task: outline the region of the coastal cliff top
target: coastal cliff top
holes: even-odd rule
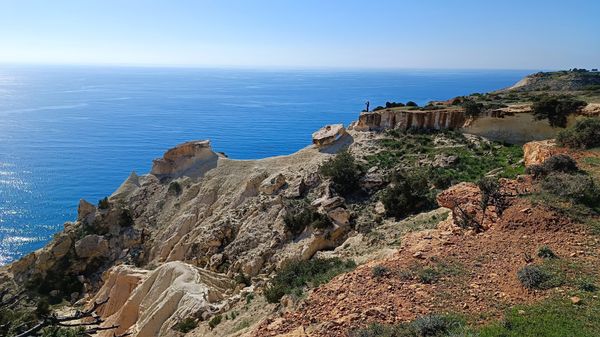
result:
[[[533,74],[527,76],[512,86],[502,91],[579,91],[596,89],[600,87],[600,73],[595,68],[592,72],[584,69],[574,69],[567,71],[545,72],[540,72]]]

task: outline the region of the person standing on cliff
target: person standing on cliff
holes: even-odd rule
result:
[[[365,104],[366,104],[366,110],[364,111],[369,112],[370,105],[370,101],[367,100]]]

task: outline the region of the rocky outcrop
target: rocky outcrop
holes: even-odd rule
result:
[[[210,141],[206,140],[183,143],[167,151],[162,158],[154,160],[151,172],[149,173],[160,177],[167,176],[172,178],[187,175],[202,176],[209,170],[216,167],[219,156],[211,150]]]
[[[591,117],[595,117],[600,116],[600,103],[589,103],[579,112],[583,115]]]
[[[130,195],[140,187],[141,185],[140,177],[139,177],[134,170],[129,176],[111,196],[111,199],[123,199]]]
[[[328,125],[320,129],[312,134],[312,141],[314,145],[320,148],[330,145],[342,137],[346,134],[346,130],[342,124],[336,124],[332,125]]]
[[[556,144],[554,140],[545,140],[541,141],[535,141],[524,144],[523,148],[525,165],[527,166],[541,164],[547,159],[552,156],[563,152]]]
[[[363,113],[359,116],[359,120],[353,123],[352,129],[359,131],[377,131],[387,129],[399,129],[404,130],[412,128],[431,129],[454,129],[461,128],[464,124],[466,120],[463,111],[459,109],[444,109],[424,111],[414,110],[385,109],[383,110]]]
[[[75,251],[78,257],[83,258],[108,257],[109,253],[109,245],[107,240],[102,236],[93,234],[95,235],[88,235],[76,242],[75,247]]]
[[[109,337],[115,333],[119,334],[129,331],[135,336],[163,336],[167,335],[172,326],[184,319],[192,317],[206,319],[219,312],[226,304],[225,297],[233,294],[235,283],[225,276],[214,273],[180,262],[169,262],[150,272],[143,272],[127,266],[116,267],[108,273],[106,282],[96,297],[96,301],[101,301],[110,297],[109,305],[101,313],[105,321],[104,326],[119,325],[118,329],[99,333],[99,337]],[[119,309],[115,310],[122,303]]]

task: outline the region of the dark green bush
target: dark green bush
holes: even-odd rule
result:
[[[351,331],[350,337],[439,337],[450,336],[449,334],[459,331],[461,327],[461,322],[455,318],[433,314],[420,317],[409,323],[402,323],[393,325],[373,324],[365,328]]]
[[[424,210],[432,206],[433,202],[429,187],[429,182],[426,174],[421,171],[416,171],[409,173],[402,171],[397,171],[390,176],[391,185],[385,189],[381,197],[381,200],[385,207],[387,215],[392,217],[399,218]]]
[[[544,177],[553,172],[574,173],[579,172],[579,169],[575,160],[574,160],[569,156],[565,154],[558,154],[548,158],[541,164],[530,165],[526,169],[525,173],[532,175],[536,179]]]
[[[542,266],[534,265],[527,265],[521,269],[517,272],[517,276],[522,285],[526,288],[531,289],[538,289],[543,290],[553,288],[561,285],[564,280],[554,272],[550,271],[549,269]]]
[[[85,331],[84,327],[73,328],[69,328],[54,326],[44,328],[41,332],[41,337],[82,337],[89,336]]]
[[[587,149],[600,146],[600,119],[596,118],[586,118],[576,122],[576,124],[572,127],[561,131],[557,136],[557,143],[562,146],[573,148]]]
[[[385,267],[380,265],[377,265],[372,268],[372,276],[376,278],[382,277],[388,274],[389,270]]]
[[[558,154],[550,157],[544,161],[543,166],[548,172],[554,172],[573,173],[579,171],[576,161],[569,156],[565,154]]]
[[[321,229],[329,228],[332,224],[331,220],[325,215],[317,212],[314,208],[304,201],[294,203],[290,203],[287,208],[287,212],[284,218],[284,223],[286,227],[292,234],[297,235],[301,233],[305,228],[310,227]]]
[[[357,190],[359,186],[359,180],[361,176],[361,168],[356,162],[353,156],[347,151],[342,151],[333,158],[326,162],[321,166],[320,171],[324,176],[329,177],[333,181],[335,190],[341,194],[348,194]]]
[[[214,329],[215,327],[221,323],[222,319],[222,315],[217,315],[213,317],[209,320],[208,326],[209,324],[210,329]]]
[[[172,329],[179,332],[186,333],[191,331],[197,327],[197,323],[195,319],[190,317],[189,317],[180,321],[172,327]]]
[[[110,203],[108,199],[108,197],[106,197],[100,200],[99,199],[98,205],[98,209],[104,210],[110,208]]]
[[[133,218],[129,209],[121,209],[119,219],[119,225],[122,227],[130,227],[134,225],[135,224]]]
[[[433,268],[429,267],[424,267],[426,268],[419,269],[417,272],[417,277],[420,283],[427,284],[432,284],[438,281],[438,280],[440,276],[440,272],[437,270]]]
[[[408,101],[406,104],[407,107],[418,107],[418,104],[413,101]]]
[[[567,123],[567,117],[578,110],[579,108],[584,107],[587,103],[569,96],[541,96],[533,103],[532,108],[535,118],[539,120],[548,119],[550,125],[554,127],[565,127]]]
[[[462,105],[465,111],[465,116],[472,118],[478,117],[481,113],[483,108],[483,104],[475,102],[475,101],[468,99],[467,99],[462,102]]]
[[[592,177],[582,174],[553,173],[544,178],[544,179],[541,183],[541,189],[545,192],[573,202],[585,205],[591,208],[597,208],[600,203],[600,189],[597,185]]]
[[[398,102],[386,102],[385,107],[388,108],[404,107],[405,105],[404,103]]]
[[[291,261],[282,267],[276,275],[271,281],[270,285],[265,289],[264,294],[269,303],[278,303],[281,298],[287,294],[295,294],[302,293],[302,289],[309,286],[314,287],[327,282],[337,275],[341,273],[349,271],[355,268],[356,264],[352,260],[344,261],[338,258],[326,259],[317,259],[319,258],[305,261]]]
[[[169,184],[169,185],[167,193],[177,196],[181,194],[182,192],[182,188],[180,184],[176,181],[174,181]]]
[[[559,257],[547,246],[543,246],[539,248],[538,253],[538,257],[544,258],[547,259],[553,259]]]
[[[247,276],[242,272],[239,272],[241,273],[235,275],[234,280],[239,284],[244,284],[245,286],[249,286],[252,284],[251,279],[251,278]]]

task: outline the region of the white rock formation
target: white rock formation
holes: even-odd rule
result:
[[[319,148],[327,146],[333,143],[345,135],[346,131],[343,124],[336,124],[332,125],[328,125],[320,129],[312,134],[312,138],[313,144]]]
[[[207,318],[218,312],[224,304],[225,295],[231,295],[235,286],[233,281],[225,276],[207,271],[179,261],[164,264],[152,272],[144,272],[128,266],[115,267],[107,273],[107,278],[102,288],[95,297],[96,302],[110,298],[108,306],[100,313],[105,320],[104,326],[119,325],[119,329],[102,332],[97,336],[107,337],[129,331],[135,336],[141,337],[152,336],[164,336],[168,334],[171,327],[181,320],[190,317],[200,317]]]
[[[187,175],[198,177],[203,175],[209,170],[217,166],[217,162],[219,157],[216,153],[212,151],[209,140],[202,140],[183,143],[167,151],[162,158],[154,160],[151,174],[161,177],[162,176],[177,177]]]

